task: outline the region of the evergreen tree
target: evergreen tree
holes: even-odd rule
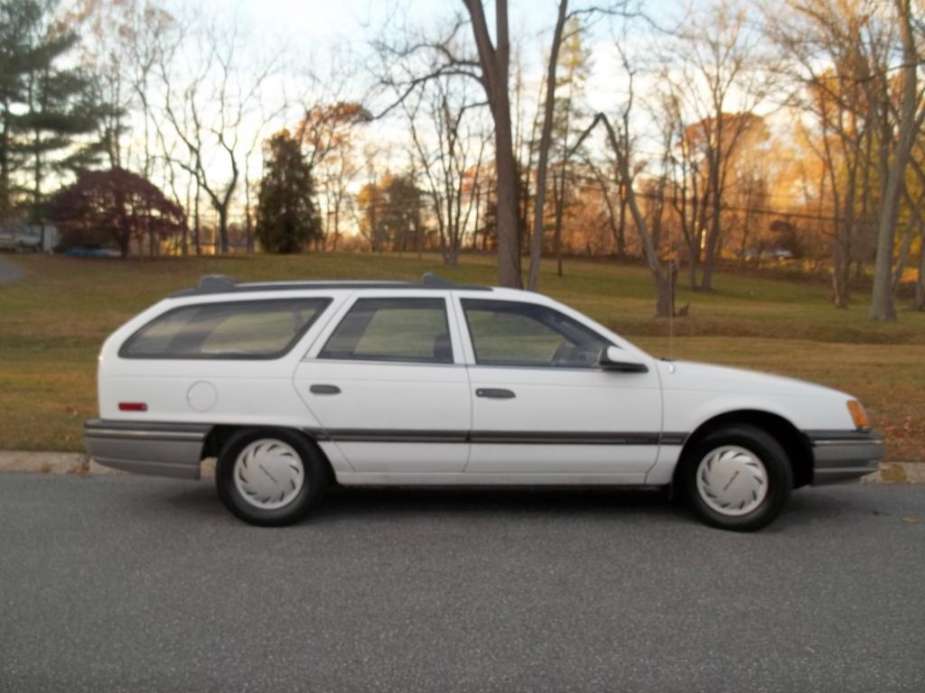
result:
[[[94,96],[93,79],[79,67],[65,66],[69,54],[79,41],[79,37],[55,20],[56,1],[48,0],[0,0],[0,216],[8,216],[16,201],[26,198],[31,202],[33,218],[39,217],[43,197],[43,183],[49,174],[82,169],[97,161],[101,145],[83,136],[93,131],[104,109]]]
[[[10,215],[14,188],[12,173],[22,165],[25,153],[14,145],[14,110],[24,102],[26,97],[25,80],[28,73],[30,48],[27,40],[28,30],[37,20],[40,8],[34,2],[13,2],[9,0],[0,0],[0,221]]]
[[[301,151],[298,140],[285,129],[269,139],[265,161],[265,172],[260,184],[256,214],[256,235],[265,252],[290,253],[303,251],[309,241],[320,239],[322,235],[321,221],[313,198],[315,191],[311,169]]]

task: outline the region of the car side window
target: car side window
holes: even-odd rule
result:
[[[453,355],[449,332],[445,300],[441,298],[412,298],[362,298],[357,300],[335,330],[319,354],[318,358],[398,362],[453,363]]]
[[[122,358],[155,359],[273,359],[285,355],[318,318],[330,302],[329,298],[296,298],[196,304],[184,306],[168,311],[154,319],[131,336],[122,346],[119,353]]]
[[[476,360],[479,365],[578,368],[590,368],[598,365],[603,351],[609,344],[603,337],[571,318],[551,308],[537,304],[509,301],[461,299]]]

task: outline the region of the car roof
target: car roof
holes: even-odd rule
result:
[[[480,285],[456,283],[426,272],[417,282],[381,280],[306,280],[271,282],[239,282],[225,275],[207,275],[202,277],[196,287],[183,289],[173,293],[169,297],[174,298],[233,293],[280,291],[381,289],[442,290],[493,291],[492,287]]]

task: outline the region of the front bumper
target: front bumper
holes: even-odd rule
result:
[[[813,485],[827,484],[853,480],[878,470],[879,463],[884,457],[884,443],[882,437],[875,432],[847,430],[848,431],[807,431],[806,433],[812,446],[813,458]]]
[[[91,419],[84,423],[84,442],[88,455],[100,464],[112,468],[135,473],[199,480],[201,456],[205,438],[211,427],[204,424],[192,424]]]

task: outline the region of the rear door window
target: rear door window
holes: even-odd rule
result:
[[[444,298],[366,298],[357,300],[335,330],[317,357],[331,359],[400,362],[439,363],[453,363],[453,355],[447,319],[446,304]]]
[[[120,357],[127,358],[206,359],[266,359],[279,358],[287,353],[318,318],[330,302],[329,298],[293,298],[190,305],[171,310],[154,319],[129,338],[120,350]]]

